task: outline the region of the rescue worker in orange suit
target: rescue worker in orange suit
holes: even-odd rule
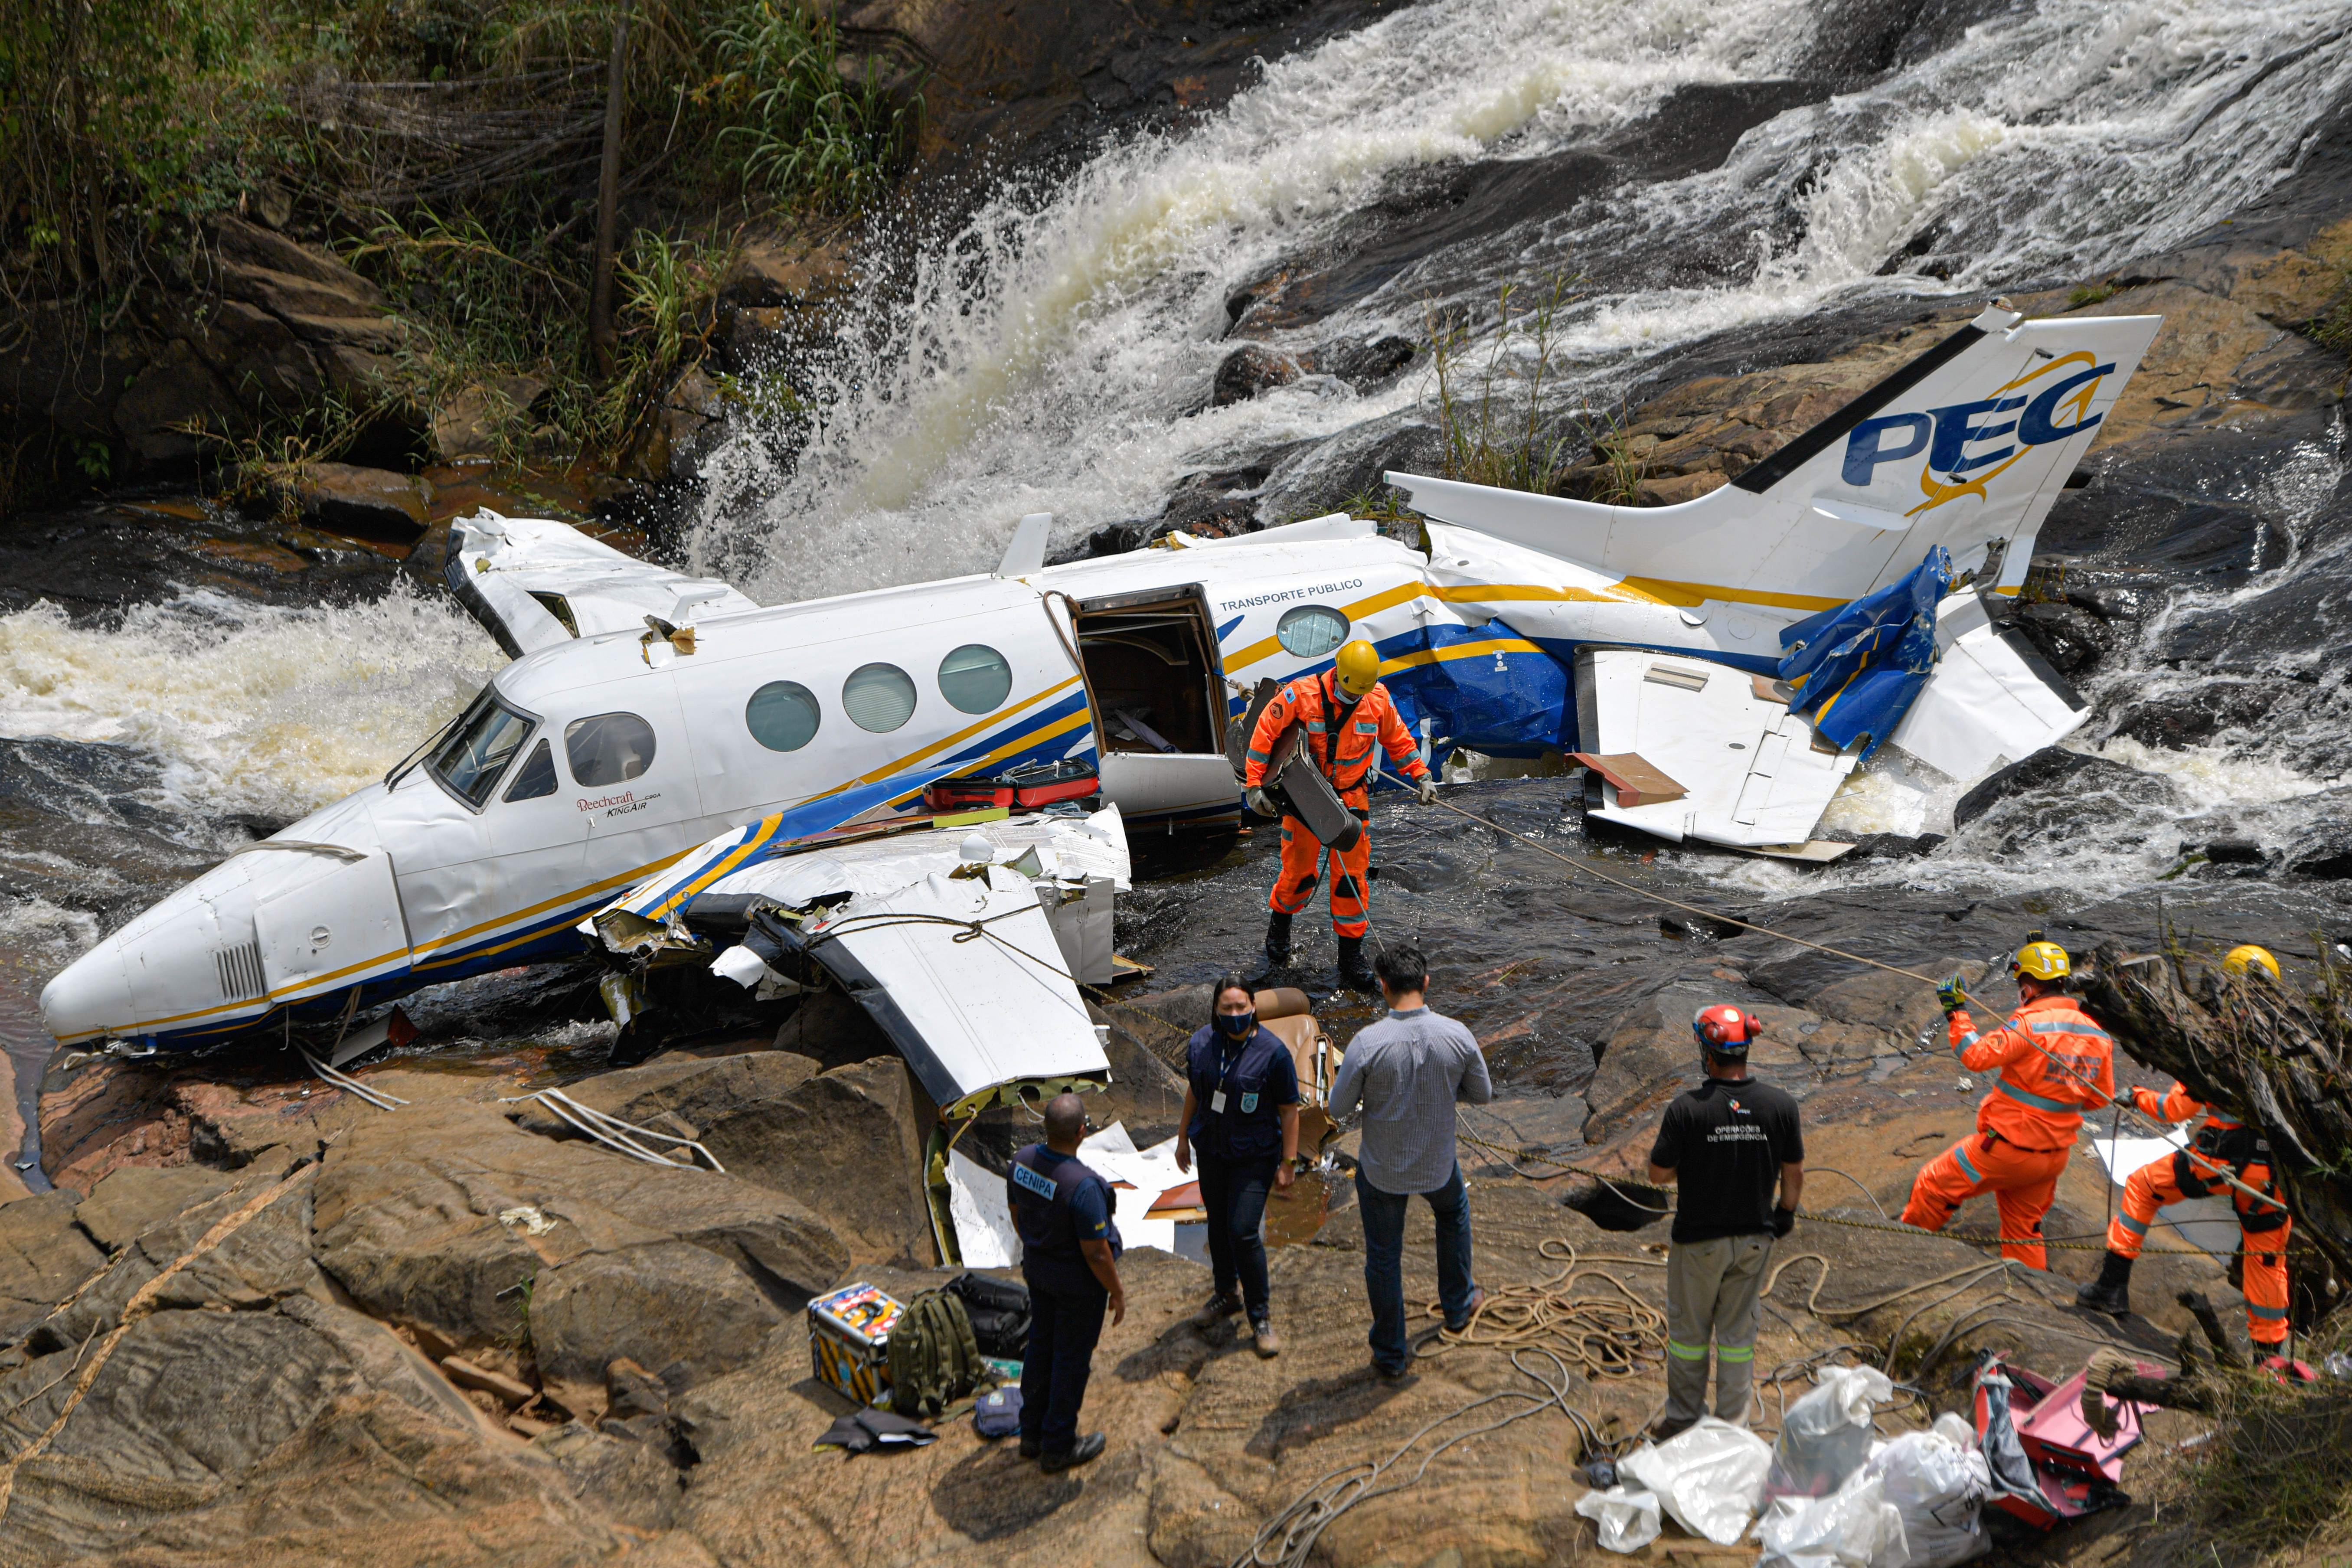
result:
[[[1979,1105],[1976,1133],[1957,1143],[1919,1171],[1901,1220],[1923,1229],[1940,1230],[1963,1201],[1990,1190],[1998,1199],[2002,1255],[2041,1270],[2047,1267],[2040,1229],[2073,1148],[2084,1112],[2111,1103],[2114,1087],[2112,1039],[2059,988],[2071,968],[2064,950],[2035,934],[2011,961],[2021,1004],[2002,1026],[1980,1036],[1964,1005],[1958,975],[1937,988],[1948,1020],[1948,1041],[1969,1071],[2000,1070],[1992,1089]]]
[[[1261,816],[1282,816],[1282,867],[1269,895],[1270,919],[1265,951],[1271,966],[1280,968],[1290,960],[1292,917],[1308,904],[1318,880],[1325,848],[1302,822],[1284,813],[1276,799],[1262,787],[1274,746],[1294,723],[1304,725],[1306,747],[1340,799],[1368,826],[1350,849],[1332,852],[1328,900],[1342,984],[1367,994],[1378,994],[1378,982],[1361,952],[1367,927],[1367,881],[1370,866],[1369,786],[1375,744],[1384,747],[1399,770],[1418,784],[1423,805],[1435,799],[1436,784],[1379,676],[1381,658],[1371,643],[1359,637],[1340,647],[1332,669],[1292,680],[1263,710],[1248,743],[1244,773],[1250,805]]]
[[[2242,1233],[2242,1289],[2246,1304],[2250,1339],[2259,1348],[2275,1354],[2287,1334],[2288,1279],[2284,1258],[2292,1230],[2290,1214],[2277,1203],[2258,1199],[2220,1179],[2224,1173],[2263,1194],[2273,1192],[2270,1149],[2261,1133],[2195,1098],[2177,1081],[2164,1096],[2136,1087],[2129,1097],[2136,1109],[2162,1122],[2180,1122],[2205,1116],[2189,1147],[2130,1174],[2119,1211],[2109,1225],[2102,1273],[2076,1291],[2077,1305],[2121,1317],[2129,1311],[2128,1277],[2160,1206],[2221,1193],[2231,1198]],[[2235,949],[2223,959],[2225,971],[2243,977],[2251,965],[2279,978],[2276,958],[2261,947],[2247,945]]]

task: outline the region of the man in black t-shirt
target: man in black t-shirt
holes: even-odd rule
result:
[[[1748,1417],[1761,1281],[1773,1238],[1789,1234],[1801,1194],[1803,1149],[1798,1105],[1788,1094],[1748,1077],[1748,1047],[1762,1026],[1754,1015],[1727,1005],[1700,1008],[1692,1024],[1708,1075],[1702,1084],[1670,1102],[1650,1156],[1648,1177],[1654,1185],[1677,1184],[1679,1193],[1668,1258],[1667,1405],[1651,1434],[1661,1441],[1692,1426],[1705,1413],[1710,1338],[1715,1345],[1717,1417],[1744,1426]]]

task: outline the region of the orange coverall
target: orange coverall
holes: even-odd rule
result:
[[[1369,779],[1376,741],[1406,776],[1417,780],[1430,773],[1412,736],[1398,716],[1384,684],[1377,683],[1350,710],[1337,687],[1334,670],[1291,680],[1263,710],[1248,743],[1244,783],[1252,789],[1262,785],[1274,747],[1294,722],[1304,725],[1306,747],[1339,797],[1368,826],[1352,849],[1335,853],[1329,902],[1333,931],[1340,937],[1361,939],[1367,931],[1366,885],[1370,866]],[[1271,910],[1294,915],[1307,905],[1318,881],[1324,847],[1301,821],[1286,815],[1282,822],[1281,869],[1268,897]]]
[[[2131,1090],[2131,1102],[2143,1112],[2164,1122],[2183,1122],[2202,1114],[2206,1119],[2190,1148],[2135,1171],[2126,1181],[2120,1211],[2109,1224],[2107,1249],[2124,1258],[2137,1258],[2159,1206],[2223,1192],[2231,1197],[2244,1239],[2242,1289],[2246,1302],[2250,1339],[2258,1345],[2277,1346],[2287,1336],[2288,1280],[2284,1257],[2291,1232],[2291,1216],[2282,1205],[2255,1199],[2219,1180],[2223,1173],[2266,1193],[2272,1190],[2268,1149],[2257,1131],[2212,1110],[2177,1081],[2163,1098],[2142,1087]]]
[[[1963,1066],[1975,1072],[1999,1067],[2000,1076],[1979,1109],[1977,1134],[1960,1141],[1920,1170],[1901,1218],[1906,1224],[1939,1231],[1962,1202],[1989,1190],[1996,1194],[2003,1237],[2038,1237],[2085,1110],[2109,1104],[2114,1089],[2111,1039],[2066,995],[2052,993],[2022,1005],[2001,1027],[1979,1037],[1965,1008],[1950,1015],[1949,1039]],[[2046,1252],[2038,1239],[2004,1242],[2001,1254],[2038,1269],[2046,1268]]]

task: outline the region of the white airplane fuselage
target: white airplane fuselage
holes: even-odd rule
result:
[[[1006,575],[977,575],[771,608],[630,562],[551,523],[511,523],[622,588],[570,604],[505,571],[499,547],[469,555],[452,581],[520,653],[421,763],[307,817],[200,876],[99,942],[44,990],[43,1018],[58,1040],[188,1048],[292,1023],[328,1022],[432,984],[582,951],[574,926],[587,911],[731,826],[773,816],[778,843],[916,806],[931,781],[1070,758],[1092,763],[1134,833],[1235,819],[1241,807],[1223,732],[1256,681],[1322,670],[1346,638],[1372,640],[1401,715],[1430,752],[1460,746],[1499,756],[1577,749],[1577,650],[1591,645],[1658,650],[1768,677],[1780,665],[1780,629],[1900,578],[1938,542],[1968,571],[2005,542],[1999,589],[2021,583],[2034,529],[2155,329],[2139,318],[2078,323],[2093,348],[2060,359],[2032,334],[2064,322],[1985,327],[1966,353],[1862,406],[1895,411],[1832,431],[1766,494],[1724,489],[1675,508],[1621,509],[1398,477],[1432,521],[1427,554],[1341,517]],[[2065,410],[2026,406],[2027,446],[1994,417],[2028,398],[2000,395],[2074,358],[2099,372]],[[642,569],[691,637],[643,629],[628,580]],[[1985,473],[2004,438],[2021,454]]]

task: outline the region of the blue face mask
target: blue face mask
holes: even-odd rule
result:
[[[1249,1038],[1255,1032],[1257,1021],[1255,1010],[1239,1015],[1221,1014],[1217,1016],[1217,1024],[1220,1031],[1231,1039],[1240,1040]]]

